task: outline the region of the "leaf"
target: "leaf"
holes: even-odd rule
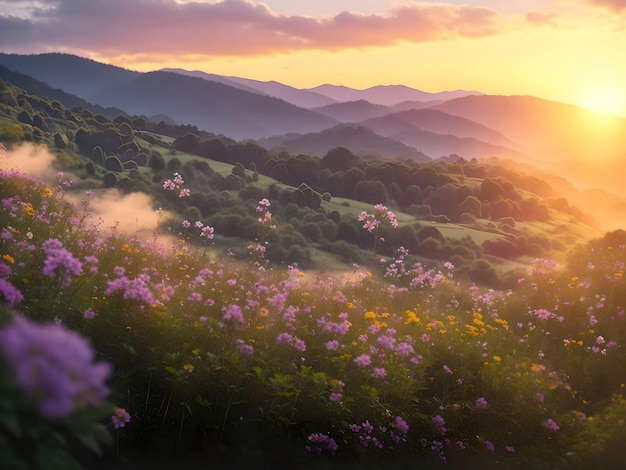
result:
[[[195,402],[201,406],[210,409],[212,408],[212,404],[204,397],[198,394],[198,395],[195,396]]]

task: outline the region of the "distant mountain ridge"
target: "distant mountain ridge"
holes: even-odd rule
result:
[[[392,139],[381,136],[366,127],[353,124],[342,124],[316,133],[310,133],[302,135],[290,135],[261,140],[259,144],[268,147],[276,147],[285,149],[293,154],[302,153],[310,155],[324,156],[332,149],[338,147],[348,147],[353,154],[361,156],[373,156],[384,159],[411,160],[421,162],[432,160],[429,156],[412,147]]]
[[[428,93],[400,85],[378,86],[361,91],[342,86],[327,85],[301,90],[276,82],[268,82],[182,70],[141,73],[66,54],[17,55],[0,53],[0,64],[64,92],[104,108],[113,107],[129,114],[160,116],[169,122],[194,125],[202,130],[240,140],[251,139],[279,144],[289,142],[290,148],[296,148],[294,141],[308,148],[325,148],[327,139],[337,142],[350,142],[354,148],[363,148],[363,142],[370,142],[372,153],[393,154],[392,148],[409,148],[435,158],[452,155],[468,158],[504,157],[541,163],[568,162],[616,157],[626,152],[626,118],[610,115],[600,115],[584,108],[528,96],[497,96],[462,90],[437,93]],[[355,124],[365,141],[348,138],[349,128],[340,128],[343,123]]]
[[[422,91],[402,85],[380,85],[362,90],[355,89],[343,86],[324,84],[307,90],[321,94],[333,99],[338,102],[365,100],[371,103],[387,106],[392,106],[407,101],[415,101],[426,102],[435,100],[440,101],[444,101],[456,98],[472,95],[480,95],[484,94],[477,91],[467,91],[461,90],[430,93]]]

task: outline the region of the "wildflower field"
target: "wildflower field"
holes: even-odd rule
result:
[[[626,418],[625,382],[626,298],[623,275],[626,258],[626,233],[616,231],[577,249],[564,267],[538,258],[511,291],[495,291],[457,280],[450,262],[434,267],[409,263],[405,248],[370,272],[355,266],[352,276],[301,272],[297,266],[275,267],[265,257],[267,233],[274,228],[270,201],[263,199],[251,210],[259,225],[259,240],[249,247],[249,258],[240,260],[212,249],[214,230],[199,221],[164,221],[151,236],[128,236],[90,214],[91,192],[83,194],[79,203],[70,202],[71,183],[61,175],[56,189],[16,171],[1,171],[0,182],[0,469],[143,468],[137,463],[153,456],[151,467],[195,456],[196,468],[233,467],[246,463],[262,469],[288,464],[296,468],[516,468],[556,469],[621,468]],[[395,214],[380,205],[358,216],[373,239],[380,224],[395,224]],[[176,176],[164,183],[164,191],[184,191]]]

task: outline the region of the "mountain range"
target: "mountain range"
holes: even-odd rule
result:
[[[141,73],[67,54],[16,55],[0,53],[0,65],[49,85],[65,105],[73,95],[71,107],[85,102],[106,110],[196,126],[200,129],[239,140],[255,140],[265,146],[320,155],[337,146],[347,147],[357,154],[391,158],[419,160],[454,155],[468,159],[475,158],[501,157],[575,170],[583,162],[597,162],[602,166],[622,164],[626,150],[626,118],[531,96],[498,96],[463,90],[428,93],[401,85],[377,86],[363,90],[327,84],[307,89],[299,89],[274,81],[265,82],[244,78],[177,69],[167,69]]]

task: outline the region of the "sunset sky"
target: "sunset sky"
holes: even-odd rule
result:
[[[327,83],[361,89],[380,84],[402,84],[428,92],[461,89],[508,95],[531,95],[626,114],[626,0],[471,0],[427,1],[383,0],[225,0],[219,1],[159,0],[0,0],[0,52],[17,53],[67,52],[133,70],[146,71],[174,67],[266,81],[273,80],[303,89]]]

